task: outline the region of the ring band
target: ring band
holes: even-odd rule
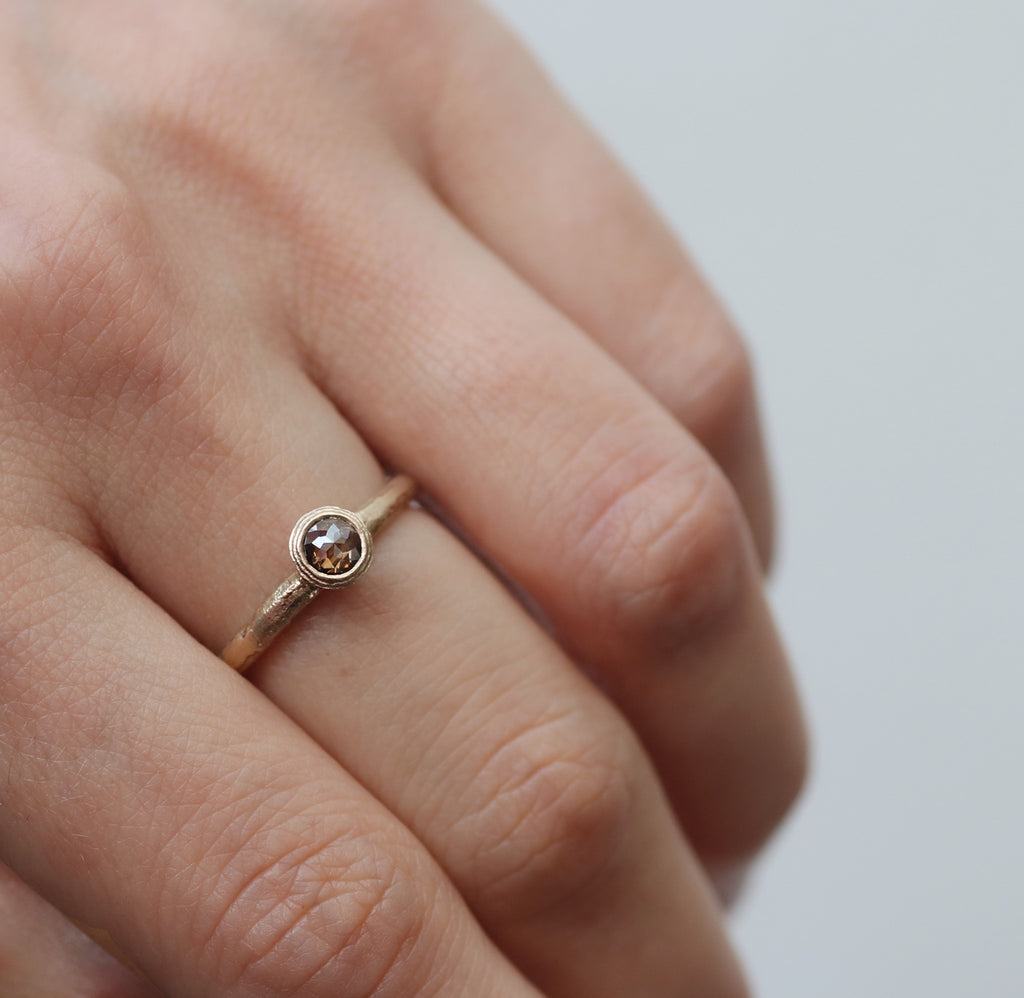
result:
[[[300,517],[291,533],[289,550],[297,570],[273,592],[245,626],[223,649],[219,656],[229,665],[241,673],[250,667],[294,617],[324,589],[340,589],[352,584],[366,571],[373,557],[374,537],[414,495],[417,486],[409,476],[399,475],[390,479],[378,493],[356,512],[330,506],[317,508]]]

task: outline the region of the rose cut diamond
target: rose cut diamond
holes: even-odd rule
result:
[[[349,522],[339,517],[331,516],[316,521],[307,530],[303,538],[302,545],[303,552],[308,564],[319,572],[326,575],[341,575],[352,569],[360,560],[362,553],[362,540],[356,528]]]

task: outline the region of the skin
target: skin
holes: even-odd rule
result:
[[[0,975],[27,995],[374,996],[737,998],[747,993],[714,894],[751,860],[790,807],[805,777],[806,741],[790,674],[763,595],[773,516],[748,357],[729,321],[668,230],[492,14],[463,0],[209,0],[4,3],[0,11],[0,643],[0,856],[11,870],[0,879]],[[359,508],[391,467],[413,474],[437,515],[411,508],[382,535],[371,571],[351,590],[323,595],[244,679],[214,655],[289,570],[285,541],[297,516],[322,504]],[[99,928],[148,982],[109,959],[66,920]]]

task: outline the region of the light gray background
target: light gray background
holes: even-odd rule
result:
[[[813,717],[817,766],[810,793],[764,863],[756,891],[736,919],[736,933],[760,995],[776,998],[1004,998],[1024,996],[1024,708],[1021,565],[1024,561],[1024,335],[1024,4],[1019,0],[713,0],[499,0],[498,6],[526,36],[549,69],[635,172],[692,248],[745,330],[757,357],[784,509],[782,561],[773,593]]]

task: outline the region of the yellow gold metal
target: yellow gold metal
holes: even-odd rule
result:
[[[354,512],[337,507],[321,507],[301,516],[292,532],[289,547],[297,571],[281,584],[256,612],[243,629],[225,646],[219,657],[241,673],[249,668],[285,627],[325,588],[341,588],[349,585],[361,576],[372,560],[374,538],[413,497],[417,486],[409,476],[398,475],[388,481],[381,490],[358,511]],[[309,527],[324,517],[335,517],[357,532],[361,543],[361,553],[357,563],[347,571],[337,575],[328,575],[310,564],[303,551],[303,539]]]

